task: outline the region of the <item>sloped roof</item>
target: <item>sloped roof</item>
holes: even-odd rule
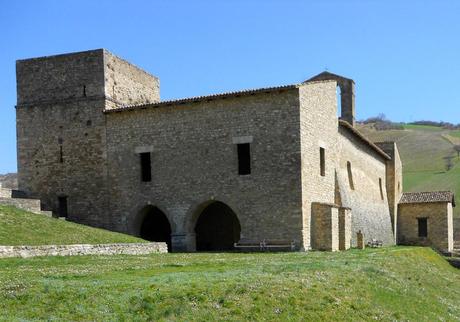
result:
[[[368,139],[360,132],[354,127],[346,121],[341,119],[339,119],[339,126],[340,126],[348,130],[364,143],[383,157],[388,160],[391,160],[391,157],[386,153],[379,147]]]
[[[455,199],[454,194],[450,191],[434,191],[430,192],[417,192],[403,193],[403,194],[399,202],[400,204],[421,203],[449,202],[451,202],[454,207],[455,205]]]
[[[354,83],[353,79],[347,78],[343,76],[328,72],[329,71],[325,71],[321,73],[312,77],[304,82],[305,83],[314,81],[333,80],[343,80],[350,81]]]
[[[292,84],[290,85],[283,85],[279,86],[262,88],[252,89],[248,89],[237,91],[214,94],[202,96],[190,97],[178,99],[168,100],[158,102],[124,106],[106,110],[103,112],[108,113],[119,112],[123,111],[140,109],[160,107],[163,106],[177,105],[195,102],[198,102],[216,99],[224,99],[230,97],[236,97],[253,95],[259,93],[268,93],[272,92],[292,89],[297,88],[301,85],[297,84]]]

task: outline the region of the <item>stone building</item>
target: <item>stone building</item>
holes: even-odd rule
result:
[[[430,192],[404,193],[399,204],[398,229],[397,234],[399,243],[407,245],[423,245],[427,246],[431,245],[440,250],[447,253],[453,251],[453,208],[455,205],[455,201],[453,193],[446,191],[440,191],[438,192]]]
[[[355,93],[353,80],[326,72],[298,84],[226,93],[166,101],[160,101],[159,79],[102,49],[89,51],[17,61],[17,126],[19,189],[32,198],[41,199],[43,208],[76,222],[141,236],[149,240],[166,241],[174,251],[219,250],[232,249],[236,241],[241,244],[264,240],[290,240],[297,250],[331,250],[346,249],[355,244],[356,231],[363,231],[366,240],[377,239],[390,246],[395,243],[398,203],[402,193],[402,165],[396,145],[392,142],[372,143],[355,128]]]

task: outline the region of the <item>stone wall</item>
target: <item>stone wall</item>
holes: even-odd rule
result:
[[[29,197],[41,199],[45,209],[58,213],[58,197],[67,197],[68,216],[70,220],[99,227],[113,229],[114,225],[108,207],[106,133],[106,117],[103,111],[115,104],[145,103],[159,100],[158,79],[102,49],[98,50],[17,61],[18,99],[17,112],[17,132],[19,189],[27,193]]]
[[[312,229],[311,240],[311,245],[313,249],[327,251],[339,251],[339,210],[337,206],[328,204],[316,203],[312,203],[312,214],[311,225]]]
[[[160,101],[160,86],[158,78],[149,74],[143,70],[124,60],[119,58],[107,51],[104,51],[104,63],[105,85],[105,95],[108,100],[112,101],[117,105],[132,105],[137,104],[152,103]],[[106,108],[114,107],[113,104],[108,104]]]
[[[397,146],[395,142],[377,142],[376,144],[390,156],[391,156],[391,160],[386,160],[386,187],[390,213],[393,230],[394,238],[396,243],[397,233],[397,219],[398,203],[401,198],[403,190],[402,167],[402,163]]]
[[[335,172],[337,154],[337,131],[338,125],[337,116],[336,85],[336,81],[323,81],[321,82],[311,82],[305,84],[299,88],[301,153],[302,162],[301,166],[302,188],[303,237],[305,250],[311,249],[310,240],[312,205],[313,202],[334,204]],[[325,169],[324,176],[321,175],[320,168],[320,148],[325,149]]]
[[[241,239],[261,240],[266,239],[293,239],[298,249],[302,247],[299,117],[298,92],[296,88],[256,93],[252,95],[234,96],[166,105],[162,105],[107,114],[107,133],[110,210],[116,229],[133,234],[139,234],[142,209],[148,205],[156,206],[168,217],[173,234],[173,250],[194,250],[195,224],[203,208],[214,201],[223,202],[235,212],[241,225]],[[251,175],[238,175],[237,143],[250,143],[251,159]],[[152,182],[142,182],[139,152],[151,152]]]
[[[26,258],[40,256],[67,256],[90,255],[117,255],[121,254],[126,255],[145,255],[155,253],[167,253],[167,247],[166,243],[159,243],[137,243],[115,244],[99,244],[91,245],[87,244],[67,245],[52,245],[30,246],[0,246],[0,258],[19,257]]]
[[[34,199],[15,198],[7,197],[0,197],[0,204],[3,205],[7,205],[12,206],[32,212],[36,213],[40,213],[41,209],[41,204],[40,200]]]
[[[444,202],[434,202],[432,203],[422,203],[400,204],[398,211],[398,243],[404,245],[418,245],[433,246],[441,251],[448,252],[452,251],[453,247],[453,233],[452,204]],[[418,237],[418,223],[417,218],[427,218],[428,230],[428,234],[426,238]]]
[[[338,132],[337,149],[337,191],[340,195],[340,206],[351,208],[352,214],[352,245],[356,247],[356,234],[360,229],[364,236],[366,242],[372,239],[382,240],[385,245],[395,245],[395,240],[392,229],[389,207],[389,202],[387,198],[386,185],[386,159],[380,155],[367,144],[360,140],[346,128],[340,127]]]
[[[17,93],[17,106],[61,100],[75,100],[91,97],[104,98],[104,72],[103,49],[59,55],[44,57],[16,61]]]
[[[339,250],[346,250],[350,248],[351,247],[352,235],[352,215],[351,210],[352,209],[340,207],[342,208],[339,208]]]

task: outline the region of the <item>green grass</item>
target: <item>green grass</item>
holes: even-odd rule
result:
[[[458,130],[454,130],[456,131],[452,131],[449,133],[451,136],[460,138],[460,131]]]
[[[429,248],[392,247],[380,249],[354,250],[337,253],[326,252],[262,254],[211,253],[193,254],[158,254],[147,256],[113,256],[51,257],[24,259],[0,259],[0,316],[3,321],[51,320],[56,321],[160,321],[164,320],[187,321],[224,321],[259,320],[288,321],[353,321],[372,320],[387,321],[406,320],[417,321],[460,320],[460,270],[453,268],[441,257]]]
[[[123,234],[112,232],[106,230],[94,228],[40,215],[34,214],[12,207],[0,205],[0,245],[22,245],[69,244],[86,244],[109,243],[122,243],[145,242],[144,240]]]
[[[409,124],[405,124],[404,126],[403,124],[404,129],[420,130],[427,131],[442,131],[443,129],[442,127],[426,125]]]
[[[397,142],[398,147],[403,164],[403,190],[408,192],[442,190],[452,190],[456,195],[460,196],[460,161],[457,157],[457,153],[453,149],[454,144],[445,137],[448,136],[456,138],[460,136],[460,131],[455,131],[432,126],[414,125],[405,125],[405,130],[397,130],[375,131],[372,127],[360,125],[358,128],[368,137],[373,141],[393,141]],[[446,163],[444,158],[448,156],[453,157],[454,167],[448,171],[446,169]],[[454,215],[460,218],[460,207],[454,207]]]

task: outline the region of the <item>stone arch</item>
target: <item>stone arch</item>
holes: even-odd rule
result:
[[[186,225],[187,231],[195,235],[195,243],[197,251],[225,251],[233,249],[233,244],[239,241],[241,232],[240,220],[234,210],[227,203],[216,200],[208,200],[198,205],[190,215]]]
[[[134,223],[135,234],[140,237],[147,240],[151,241],[162,242],[166,242],[170,251],[171,249],[171,235],[173,231],[172,221],[168,217],[165,212],[158,207],[153,205],[146,205],[139,210],[137,214],[136,219]]]

